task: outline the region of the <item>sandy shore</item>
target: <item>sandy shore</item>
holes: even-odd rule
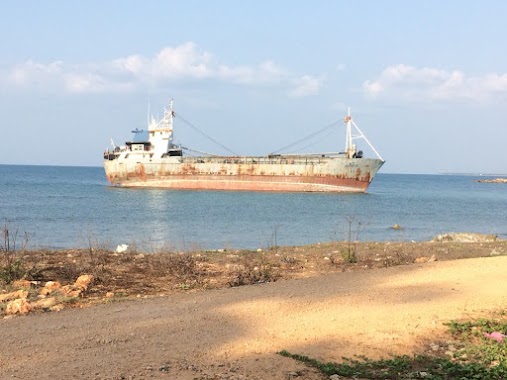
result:
[[[507,299],[506,256],[433,262],[354,272],[333,273],[307,278],[284,280],[271,283],[110,303],[82,309],[66,309],[60,312],[31,315],[0,321],[0,379],[149,379],[285,379],[297,377],[304,379],[323,379],[321,375],[290,359],[279,356],[276,352],[283,349],[327,361],[338,361],[344,356],[364,355],[375,358],[393,354],[420,352],[428,349],[428,344],[440,338],[445,330],[444,322],[505,307]]]

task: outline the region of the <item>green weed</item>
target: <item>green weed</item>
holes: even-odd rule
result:
[[[454,321],[447,324],[449,331],[459,342],[460,349],[455,355],[459,353],[459,357],[442,357],[417,354],[413,356],[404,355],[400,356],[395,356],[389,359],[374,360],[364,357],[356,359],[343,358],[343,363],[324,363],[306,356],[291,353],[285,350],[277,353],[283,356],[288,357],[314,367],[327,376],[336,374],[348,378],[358,378],[375,380],[400,379],[455,380],[466,380],[471,379],[492,380],[507,379],[507,341],[500,342],[485,335],[495,331],[502,333],[507,332],[507,320],[503,314],[502,318],[460,322]]]

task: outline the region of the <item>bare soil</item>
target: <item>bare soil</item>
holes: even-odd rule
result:
[[[116,253],[95,249],[17,253],[30,281],[29,299],[35,299],[46,280],[71,285],[80,274],[93,274],[95,282],[76,299],[68,300],[61,312],[37,312],[0,320],[0,379],[149,379],[323,379],[323,376],[299,363],[276,354],[281,349],[327,361],[341,361],[342,357],[361,355],[375,358],[426,351],[436,341],[443,351],[451,338],[445,335],[444,322],[486,314],[504,307],[507,300],[506,286],[507,242],[497,241],[484,243],[427,242],[423,243],[332,243],[301,247],[281,247],[263,251],[241,251],[145,254],[136,252]],[[3,294],[14,290],[10,284],[2,287]]]

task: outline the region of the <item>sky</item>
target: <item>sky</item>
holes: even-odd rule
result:
[[[305,1],[283,0],[197,0],[175,1],[90,0],[0,1],[0,164],[102,166],[102,152],[111,146],[111,138],[118,146],[130,139],[132,129],[147,127],[148,112],[160,116],[172,97],[175,109],[175,141],[193,149],[220,154],[228,153],[204,135],[208,135],[233,152],[243,155],[266,155],[301,139],[305,140],[290,152],[318,152],[343,151],[345,143],[344,119],[350,106],[353,119],[386,162],[381,171],[387,173],[507,173],[507,2],[503,0],[468,1],[324,0]],[[310,139],[303,138],[336,122],[336,127]],[[374,155],[361,138],[354,141],[367,155]]]

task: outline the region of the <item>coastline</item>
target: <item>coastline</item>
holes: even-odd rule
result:
[[[17,349],[2,350],[0,373],[4,377],[55,379],[142,379],[146,378],[255,380],[299,378],[321,380],[326,378],[314,370],[275,353],[284,349],[328,361],[361,354],[375,359],[392,354],[407,354],[429,350],[430,345],[445,339],[443,322],[498,309],[507,302],[504,290],[507,282],[503,269],[507,263],[507,241],[475,243],[447,242],[405,243],[354,243],[358,262],[344,263],[342,253],[348,247],[348,241],[301,247],[274,247],[268,251],[240,251],[148,254],[87,251],[26,252],[26,256],[46,263],[44,276],[71,275],[72,269],[94,264],[98,276],[78,297],[59,312],[40,312],[0,321],[3,345]],[[231,284],[225,273],[232,273],[244,282]],[[120,294],[119,280],[123,287],[132,286],[130,294]],[[105,297],[106,290],[117,290],[112,297]],[[246,273],[258,273],[249,278]]]
[[[301,246],[274,246],[266,249],[246,250],[233,250],[219,249],[178,252],[166,251],[155,253],[138,252],[135,247],[119,246],[115,252],[101,248],[13,251],[11,261],[21,264],[16,273],[11,274],[11,283],[6,283],[4,274],[4,283],[0,290],[0,307],[2,303],[2,295],[22,290],[27,291],[26,299],[33,304],[42,303],[42,307],[34,306],[30,311],[48,311],[57,304],[56,311],[69,307],[82,307],[110,301],[134,298],[144,298],[268,283],[276,281],[314,277],[331,273],[364,271],[373,269],[440,261],[507,255],[507,240],[500,240],[494,235],[459,233],[437,235],[433,240],[424,242],[354,242],[340,241]],[[93,278],[84,287],[75,283],[81,275]],[[55,295],[56,301],[47,308],[41,299]],[[4,300],[4,307],[0,309],[0,317],[7,314]],[[47,283],[51,284],[51,289],[43,290]]]

